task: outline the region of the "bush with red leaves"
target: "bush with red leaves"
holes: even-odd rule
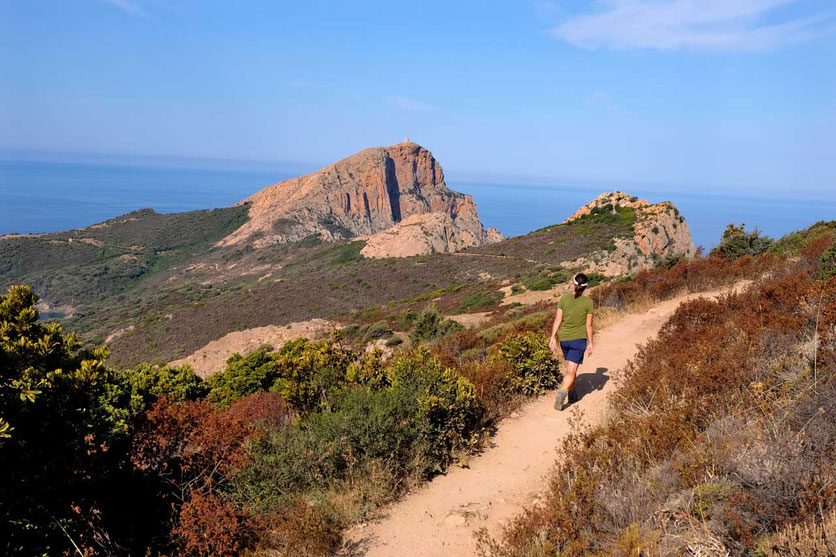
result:
[[[247,462],[246,444],[248,440],[260,435],[268,428],[274,429],[288,424],[291,416],[281,397],[273,392],[243,397],[226,409],[220,409],[205,401],[170,403],[163,398],[147,412],[137,431],[131,459],[135,466],[158,478],[162,496],[172,504],[174,528],[171,535],[185,553],[203,555],[232,555],[254,543],[259,526],[256,517],[225,499],[221,489],[231,476]]]
[[[189,500],[182,505],[179,515],[179,522],[172,532],[184,553],[190,555],[230,557],[240,555],[243,550],[253,547],[259,536],[261,525],[257,518],[221,497],[211,493],[205,494],[192,492]]]

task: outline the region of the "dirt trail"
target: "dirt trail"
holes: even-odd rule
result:
[[[611,377],[634,356],[638,345],[655,336],[681,302],[701,296],[714,297],[728,290],[717,290],[685,295],[660,303],[644,314],[628,315],[597,334],[594,355],[587,358],[578,375],[576,387],[580,400],[562,412],[553,409],[554,393],[538,398],[501,423],[489,449],[471,460],[469,468],[454,468],[391,506],[383,519],[353,528],[347,535],[347,542],[341,556],[410,556],[416,557],[476,555],[474,532],[484,526],[491,535],[498,536],[504,522],[518,514],[523,507],[536,502],[548,485],[547,475],[555,462],[556,450],[569,430],[567,422],[575,407],[582,409],[585,423],[598,424],[604,415],[607,394],[615,388]]]

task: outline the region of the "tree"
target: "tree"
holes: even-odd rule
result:
[[[129,415],[125,402],[129,392],[112,371],[105,367],[106,349],[84,350],[76,334],[65,334],[59,325],[41,323],[35,306],[38,299],[27,286],[11,286],[6,296],[0,295],[0,416],[3,426],[3,444],[0,448],[0,474],[4,480],[0,502],[0,536],[8,553],[55,554],[73,546],[87,547],[88,542],[98,536],[100,546],[108,544],[108,537],[99,520],[99,496],[108,483],[101,470],[119,471],[115,463],[125,440]]]

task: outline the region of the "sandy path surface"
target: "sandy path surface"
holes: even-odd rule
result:
[[[476,546],[473,533],[484,526],[492,536],[499,535],[504,522],[518,514],[524,506],[532,504],[548,488],[547,476],[555,461],[556,451],[569,428],[567,423],[573,408],[580,407],[586,423],[600,423],[606,408],[606,395],[615,388],[612,376],[636,354],[637,346],[656,336],[660,328],[683,301],[701,296],[714,297],[724,291],[715,291],[685,295],[660,303],[644,314],[627,315],[597,335],[594,355],[587,358],[577,378],[576,387],[580,400],[562,412],[553,409],[554,392],[527,403],[516,415],[501,422],[489,448],[470,461],[469,468],[454,468],[391,506],[381,520],[356,527],[347,533],[347,542],[341,556],[406,556],[423,557],[476,555]]]

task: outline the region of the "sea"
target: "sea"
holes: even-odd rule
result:
[[[189,168],[185,167],[0,160],[0,234],[53,232],[88,226],[140,208],[150,208],[163,213],[230,206],[269,185],[290,177],[287,173],[270,169]],[[758,227],[763,233],[776,238],[819,221],[836,219],[836,197],[828,199],[703,193],[695,191],[663,191],[630,187],[624,190],[651,202],[672,201],[688,222],[695,245],[709,249],[716,246],[726,225],[730,223],[745,223],[747,228]],[[482,222],[508,236],[520,235],[562,221],[602,191],[616,189],[586,186],[478,183],[473,181],[459,181],[449,174],[446,181],[452,189],[474,196]]]

